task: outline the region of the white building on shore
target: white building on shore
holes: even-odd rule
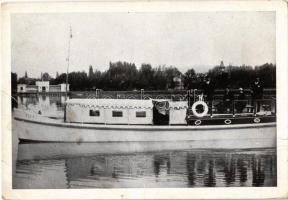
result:
[[[20,93],[31,93],[44,92],[42,93],[49,92],[66,92],[66,84],[64,83],[56,85],[50,85],[49,81],[36,81],[35,85],[19,84],[17,84],[17,92]],[[69,91],[69,84],[67,84],[67,91]]]

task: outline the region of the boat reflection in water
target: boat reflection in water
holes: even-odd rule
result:
[[[92,148],[96,144],[71,144],[44,143],[40,144],[19,144],[18,149],[18,156],[16,164],[16,172],[13,177],[13,188],[121,188],[150,187],[216,187],[239,186],[276,186],[276,154],[275,149],[256,150],[226,151],[205,150],[173,151],[138,152],[128,153],[130,152],[107,153],[103,150],[100,154]],[[116,145],[114,149],[117,149],[117,144],[110,143],[111,146]],[[70,150],[75,148],[74,152]]]

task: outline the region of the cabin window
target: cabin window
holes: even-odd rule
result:
[[[98,110],[90,110],[89,113],[90,116],[96,116],[96,117],[100,116],[100,111]]]
[[[123,112],[121,111],[112,111],[112,117],[123,117]]]
[[[136,111],[136,117],[139,118],[145,118],[146,116],[146,111]]]

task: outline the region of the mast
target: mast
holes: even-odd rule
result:
[[[70,56],[70,45],[72,37],[72,28],[70,24],[70,31],[68,45],[67,60],[66,58],[67,62],[67,67],[66,82],[66,99],[67,101],[68,86],[68,76],[69,72]]]

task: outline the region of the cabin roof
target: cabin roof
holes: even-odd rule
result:
[[[94,107],[113,108],[139,108],[152,109],[153,107],[153,105],[152,100],[145,100],[127,99],[70,99],[66,101],[67,105],[73,106],[76,105],[87,107]]]
[[[188,105],[187,101],[178,101],[174,102],[166,100],[156,99],[141,100],[137,99],[69,99],[66,101],[67,105],[72,106],[77,105],[83,107],[93,107],[114,108],[135,108],[142,109],[140,108],[147,109],[152,109],[153,107],[153,101],[161,102],[165,102],[165,101],[169,102],[169,108],[172,109],[187,109]]]

